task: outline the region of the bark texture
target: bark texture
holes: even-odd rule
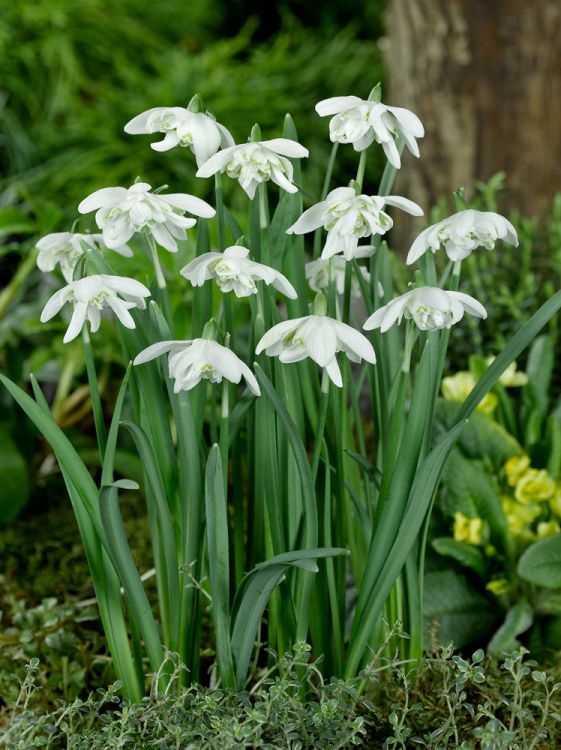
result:
[[[425,209],[463,184],[469,196],[475,180],[486,180],[499,170],[507,173],[507,194],[505,204],[530,216],[542,214],[556,192],[561,191],[561,0],[388,0],[387,36],[384,42],[389,88],[385,100],[392,104],[409,108],[416,112],[424,123],[426,135],[420,142],[421,158],[406,157],[396,185],[396,191],[420,203]],[[419,225],[410,224],[406,232],[414,231]]]

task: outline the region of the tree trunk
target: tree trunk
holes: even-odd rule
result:
[[[387,18],[387,37],[384,41],[389,83],[385,101],[414,110],[425,124],[426,136],[420,141],[421,159],[406,156],[396,184],[396,191],[420,203],[426,210],[460,186],[465,186],[468,197],[476,180],[487,180],[498,171],[506,171],[507,194],[503,207],[516,208],[529,217],[542,214],[561,185],[561,0],[389,0]],[[420,223],[404,229],[409,235],[424,225]]]

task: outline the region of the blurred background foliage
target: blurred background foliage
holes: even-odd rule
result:
[[[188,151],[157,154],[148,147],[149,139],[125,136],[123,126],[131,117],[154,105],[186,105],[194,93],[200,92],[207,107],[229,128],[237,142],[245,140],[253,123],[259,121],[265,138],[280,135],[285,112],[292,112],[301,140],[315,155],[311,184],[316,185],[329,148],[326,123],[312,113],[314,104],[321,98],[350,91],[365,97],[382,75],[381,57],[376,41],[380,31],[380,2],[367,4],[368,9],[346,7],[346,18],[353,18],[354,26],[342,26],[343,4],[332,4],[302,13],[309,26],[291,13],[300,10],[301,3],[287,3],[270,16],[258,17],[256,4],[249,2],[194,1],[187,3],[169,0],[152,4],[139,0],[124,0],[116,4],[103,0],[26,0],[16,3],[0,0],[0,62],[3,73],[0,89],[0,116],[2,132],[0,203],[4,206],[27,202],[35,210],[34,199],[51,200],[62,208],[63,216],[49,217],[56,226],[74,221],[76,204],[92,190],[105,185],[130,184],[139,173],[155,186],[168,181],[175,189],[205,191],[206,183],[194,180],[193,161]],[[366,31],[365,38],[358,39],[358,30]]]

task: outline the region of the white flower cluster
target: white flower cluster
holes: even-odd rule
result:
[[[109,308],[127,329],[136,326],[130,309],[143,309],[150,290],[134,279],[103,273],[74,279],[77,264],[86,252],[98,253],[104,246],[130,258],[132,251],[128,243],[140,232],[148,236],[153,252],[156,244],[174,254],[198,218],[209,219],[215,216],[215,209],[199,197],[182,193],[164,193],[141,181],[129,187],[109,187],[94,191],[77,206],[81,214],[94,213],[100,234],[62,232],[45,236],[37,244],[39,269],[50,272],[59,266],[67,285],[55,293],[45,306],[40,319],[47,322],[69,302],[74,308],[64,339],[65,343],[77,337],[87,321],[94,332],[99,328],[102,310]],[[255,352],[277,357],[285,364],[309,357],[325,370],[332,382],[341,388],[343,381],[336,354],[343,352],[352,362],[377,362],[371,342],[347,323],[327,316],[323,291],[333,284],[338,295],[348,291],[354,296],[361,296],[361,286],[372,284],[368,269],[356,266],[357,260],[374,256],[376,246],[358,244],[385,235],[394,224],[387,208],[398,208],[416,217],[424,214],[420,206],[403,196],[362,194],[362,176],[359,182],[332,190],[324,199],[309,208],[285,231],[289,234],[303,234],[318,230],[327,232],[321,256],[307,263],[304,272],[311,288],[318,293],[312,314],[277,323],[258,342]],[[198,178],[223,173],[237,181],[252,200],[260,184],[271,181],[287,193],[297,193],[292,160],[308,157],[308,149],[288,138],[261,140],[256,126],[248,143],[235,144],[230,132],[210,114],[198,111],[200,103],[197,96],[188,107],[155,107],[129,120],[124,130],[131,134],[163,134],[163,140],[150,144],[155,151],[166,151],[177,146],[190,149],[196,158]],[[320,116],[332,116],[329,126],[331,140],[362,151],[375,142],[380,143],[389,161],[397,170],[401,165],[398,139],[405,143],[412,154],[419,156],[417,140],[425,134],[420,120],[410,110],[386,105],[376,99],[377,89],[367,101],[354,96],[336,97],[319,102],[316,109]],[[157,342],[138,354],[134,362],[138,366],[167,353],[169,374],[176,391],[189,390],[205,379],[217,384],[224,378],[234,383],[244,380],[255,396],[261,393],[253,372],[234,352],[203,333],[202,339]],[[216,252],[203,253],[184,266],[180,272],[195,288],[213,279],[223,293],[232,291],[239,299],[259,294],[259,283],[271,286],[291,300],[298,296],[290,280],[275,268],[251,259],[250,250],[239,243]],[[415,240],[406,259],[409,264],[419,259],[425,252],[443,249],[450,260],[458,263],[480,246],[492,250],[499,239],[517,245],[517,237],[513,225],[497,213],[466,209],[424,230]],[[467,313],[485,319],[486,309],[470,295],[428,286],[418,286],[377,309],[364,323],[364,330],[379,329],[383,333],[406,317],[424,332],[451,327]]]

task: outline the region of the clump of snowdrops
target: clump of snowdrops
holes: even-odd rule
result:
[[[333,147],[321,195],[304,211],[302,163],[308,156],[288,115],[281,138],[264,139],[256,124],[247,142],[238,145],[195,95],[187,107],[157,107],[134,118],[124,127],[129,134],[160,134],[154,150],[176,149],[178,159],[195,157],[198,178],[214,180],[215,204],[138,180],[130,187],[105,187],[84,198],[77,210],[96,224],[96,233],[63,232],[39,240],[38,266],[49,273],[59,265],[66,283],[47,301],[40,320],[69,315],[64,342],[82,336],[102,471],[98,484],[53,419],[40,386],[32,376],[33,398],[2,376],[2,382],[49,442],[62,470],[83,542],[108,643],[124,695],[139,701],[144,693],[146,671],[157,673],[163,686],[170,678],[163,665],[166,651],[176,652],[186,668],[182,681],[199,681],[203,611],[209,606],[213,624],[217,679],[223,687],[240,689],[245,684],[256,640],[283,654],[297,641],[309,641],[325,675],[356,677],[384,638],[384,622],[403,621],[410,637],[399,644],[403,659],[422,656],[423,568],[428,519],[444,463],[468,418],[501,374],[561,306],[560,292],[547,302],[501,352],[459,408],[449,431],[433,444],[434,415],[450,331],[467,314],[481,320],[487,312],[473,296],[458,291],[462,261],[471,254],[492,251],[498,241],[517,245],[514,227],[498,213],[471,210],[458,191],[457,213],[423,231],[410,248],[406,264],[419,264],[406,294],[393,298],[389,248],[382,239],[392,227],[394,209],[419,216],[424,210],[410,199],[390,194],[404,145],[416,157],[424,126],[411,111],[383,104],[379,85],[366,101],[350,95],[324,100],[315,109],[327,118]],[[124,432],[134,443],[144,466],[143,487],[153,551],[158,597],[154,608],[130,551],[119,509],[119,493],[140,490],[135,481],[114,475],[115,452]],[[128,366],[108,424],[105,419],[96,372],[95,340],[106,312],[112,313]],[[357,151],[357,175],[347,186],[331,186],[332,169],[341,143]],[[223,179],[236,180],[247,195],[248,219],[240,224],[224,203]],[[368,150],[381,147],[389,161],[375,196],[364,188]],[[114,273],[115,256],[147,255],[153,268],[140,279]],[[449,261],[442,279],[435,274],[434,253],[446,254]],[[217,244],[211,247],[209,227],[216,230]],[[174,272],[170,272],[166,254],[173,254]]]

